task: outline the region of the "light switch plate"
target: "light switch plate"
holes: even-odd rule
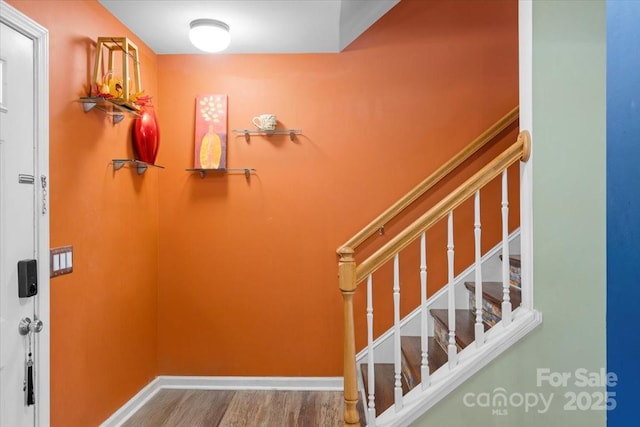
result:
[[[50,251],[50,277],[55,277],[73,272],[73,246],[63,246],[65,247],[52,248]]]

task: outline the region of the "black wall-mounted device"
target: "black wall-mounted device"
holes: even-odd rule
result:
[[[37,262],[34,258],[29,260],[24,260],[18,261],[18,293],[20,298],[24,298],[33,296],[37,294],[38,287],[37,286]]]

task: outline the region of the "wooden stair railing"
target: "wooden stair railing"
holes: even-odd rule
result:
[[[402,197],[395,203],[377,217],[345,243],[338,250],[339,255],[342,248],[348,248],[355,249],[386,224],[414,202],[471,156],[483,147],[505,129],[516,121],[519,117],[519,107],[516,107],[496,122],[448,161]]]
[[[415,240],[420,234],[428,229],[469,198],[476,192],[502,173],[507,168],[519,160],[526,161],[529,155],[529,137],[527,131],[522,131],[515,142],[488,164],[453,191],[397,235],[357,266],[355,280],[356,284],[363,280],[370,274]]]
[[[521,132],[515,142],[493,160],[396,236],[357,266],[354,258],[355,248],[376,232],[382,226],[398,214],[509,125],[518,117],[518,109],[515,108],[445,164],[407,194],[338,249],[339,261],[339,287],[342,293],[344,302],[344,397],[345,404],[344,426],[360,425],[359,414],[357,409],[358,397],[355,355],[355,337],[353,311],[353,296],[360,282],[440,220],[518,160],[527,161],[530,154],[530,138],[528,132]]]

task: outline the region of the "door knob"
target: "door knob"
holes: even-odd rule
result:
[[[35,333],[39,333],[43,327],[43,323],[40,319],[36,319],[33,321],[28,317],[24,317],[26,318],[21,319],[19,323],[18,328],[20,335],[26,335],[31,332]]]

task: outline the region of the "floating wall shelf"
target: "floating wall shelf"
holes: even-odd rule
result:
[[[204,179],[207,173],[226,173],[243,172],[246,179],[250,179],[250,174],[257,171],[253,168],[228,168],[212,169],[194,168],[190,168],[185,171],[194,172],[198,172],[201,178]]]
[[[153,164],[146,163],[138,160],[132,159],[113,159],[112,161],[115,172],[116,171],[122,168],[126,164],[130,164],[137,169],[138,175],[144,174],[148,167],[164,169],[164,166]]]
[[[250,141],[250,134],[263,135],[288,135],[293,142],[296,134],[302,134],[302,129],[279,129],[271,131],[258,130],[242,129],[234,129],[233,132],[241,134],[244,134],[246,142]]]
[[[133,107],[123,102],[119,99],[110,99],[99,97],[83,97],[79,99],[83,106],[85,114],[95,108],[100,110],[111,116],[114,124],[121,122],[124,118],[126,113],[135,116],[139,116],[138,111]]]

